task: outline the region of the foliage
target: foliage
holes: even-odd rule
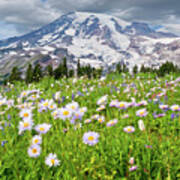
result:
[[[9,82],[12,82],[21,80],[21,73],[17,67],[16,66],[14,67],[13,68],[9,78]]]
[[[38,64],[40,63],[36,64],[33,71],[33,76],[32,74],[33,81],[37,82],[40,81],[40,80],[43,76],[42,70],[40,64]]]
[[[33,69],[31,64],[29,64],[29,65],[26,72],[26,78],[25,79],[26,83],[31,83],[33,80]]]
[[[100,179],[106,180],[121,179],[133,179],[137,180],[156,179],[179,179],[179,162],[180,156],[179,149],[180,145],[179,134],[179,111],[165,110],[160,109],[159,105],[166,104],[170,107],[175,104],[180,104],[180,83],[177,78],[177,74],[172,74],[157,78],[155,74],[148,74],[140,73],[135,76],[124,74],[119,75],[111,74],[107,76],[104,80],[83,78],[62,78],[58,81],[53,78],[46,77],[37,83],[32,82],[30,87],[24,82],[19,82],[14,85],[10,84],[5,87],[1,86],[0,91],[3,96],[0,100],[0,109],[2,113],[0,119],[0,139],[1,143],[0,152],[0,179],[14,180],[25,179],[65,179],[69,180]],[[41,154],[36,158],[29,157],[27,151],[32,141],[32,137],[38,133],[34,129],[25,131],[21,134],[18,133],[19,124],[22,120],[19,114],[23,108],[23,104],[27,109],[32,109],[34,125],[45,123],[51,124],[51,128],[46,134],[42,134]],[[70,122],[71,119],[63,120],[59,116],[56,120],[53,116],[54,109],[39,110],[39,104],[43,100],[52,100],[53,104],[57,104],[57,110],[74,101],[78,103],[80,107],[87,107],[87,111],[81,119],[76,119],[75,123]],[[99,141],[96,145],[92,146],[83,143],[83,134],[89,131],[94,131],[100,134]],[[48,167],[45,163],[45,159],[49,153],[56,153],[61,165],[55,167]],[[122,109],[110,106],[111,100],[116,100],[129,103],[128,108]],[[107,95],[107,99],[103,104],[105,108],[100,111],[96,109],[100,107],[97,103],[104,95]],[[143,117],[137,117],[136,112],[142,108],[146,108],[148,112],[147,116]],[[129,125],[134,126],[136,130],[132,133],[127,133],[122,129]],[[135,171],[130,171],[131,164],[129,163],[130,157],[134,157],[134,165],[138,166]],[[102,123],[92,117],[97,114],[104,117],[106,119]],[[141,131],[138,126],[138,122],[141,118],[145,125],[145,130]],[[119,121],[113,126],[108,127],[107,124],[111,119],[116,119]],[[37,99],[30,99],[34,93]],[[60,92],[60,96],[52,96],[58,92]],[[157,114],[164,114],[166,115],[157,117]],[[14,104],[10,104],[10,100],[14,100]],[[146,101],[148,103],[143,105],[142,101]],[[87,118],[92,120],[88,123]],[[135,102],[131,100],[134,98]]]

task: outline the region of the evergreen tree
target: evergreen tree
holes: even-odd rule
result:
[[[77,75],[79,78],[82,74],[82,72],[80,64],[80,60],[78,60],[77,67]]]
[[[21,73],[17,67],[16,66],[14,67],[13,68],[10,75],[9,80],[11,82],[17,81],[21,80]]]
[[[101,68],[103,67],[100,68],[96,70],[97,72],[97,77],[100,78],[102,74],[103,69]]]
[[[54,70],[54,75],[55,79],[58,79],[62,77],[63,75],[63,68],[62,64],[58,64],[60,65]]]
[[[137,74],[138,70],[138,66],[136,64],[133,68],[133,73],[136,74]]]
[[[118,73],[122,73],[123,69],[122,71],[122,67],[120,61],[116,66],[116,70]]]
[[[33,72],[33,81],[38,82],[43,76],[41,67],[39,63],[35,65]]]
[[[162,64],[157,72],[158,77],[159,76],[163,76],[172,72],[178,72],[178,70],[177,66],[176,66],[171,62],[167,62],[163,64]]]
[[[72,69],[69,70],[69,75],[67,76],[72,77],[74,76],[74,70]]]
[[[97,75],[96,70],[93,66],[92,70],[92,74],[93,78],[97,78]]]
[[[86,65],[86,73],[89,80],[92,76],[92,69],[89,63],[87,67]]]
[[[53,69],[52,65],[48,65],[46,68],[47,75],[49,76],[53,76]]]
[[[65,56],[63,59],[63,75],[67,77],[68,77],[68,74],[67,61]]]
[[[146,70],[144,64],[141,66],[140,72],[145,73]]]
[[[31,83],[33,80],[33,71],[32,66],[30,63],[27,69],[26,74],[26,75],[25,79],[26,83]]]
[[[122,70],[124,73],[129,72],[129,71],[125,63],[123,65],[123,69]]]

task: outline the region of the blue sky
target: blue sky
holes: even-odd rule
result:
[[[53,21],[63,14],[72,11],[85,11],[99,13],[103,13],[113,15],[125,20],[130,21],[142,21],[157,25],[161,25],[170,31],[180,35],[180,0],[0,0],[0,39],[4,39],[9,37],[21,35],[36,29],[40,28],[40,27]]]

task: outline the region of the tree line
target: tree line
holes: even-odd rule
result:
[[[25,73],[25,77],[23,79],[22,76],[22,72],[18,68],[17,66],[13,67],[13,68],[9,76],[4,82],[5,85],[7,82],[11,82],[12,83],[16,81],[24,81],[28,84],[33,82],[37,82],[41,80],[44,76],[48,76],[53,77],[56,79],[59,79],[64,77],[67,78],[71,78],[75,76],[79,77],[84,76],[88,76],[86,77],[90,79],[93,78],[97,78],[101,77],[102,69],[103,68],[95,69],[96,68],[89,66],[91,65],[81,66],[80,64],[80,60],[78,60],[76,70],[72,69],[69,69],[67,65],[67,60],[64,56],[62,63],[61,62],[57,68],[53,70],[53,69],[52,65],[48,65],[45,69],[42,69],[41,65],[38,63],[33,67],[30,63]]]
[[[48,76],[53,77],[56,79],[59,79],[64,77],[67,78],[71,78],[75,76],[78,77],[85,76],[90,79],[93,78],[100,78],[102,74],[103,70],[102,68],[98,69],[93,68],[89,65],[83,66],[80,65],[80,61],[78,59],[76,70],[72,69],[68,69],[67,62],[66,58],[64,56],[63,60],[56,69],[53,70],[53,69],[52,65],[49,65],[44,69],[43,70],[39,63],[38,63],[33,67],[30,63],[25,73],[25,78],[22,78],[22,72],[17,68],[19,67],[14,67],[11,72],[9,78],[4,81],[4,85],[8,82],[20,81],[24,81],[28,84],[33,82],[37,82],[41,80],[44,76]],[[176,65],[175,65],[171,62],[167,62],[163,64],[157,69],[158,68],[146,67],[143,64],[139,70],[137,65],[134,66],[132,70],[133,74],[137,74],[138,72],[145,73],[156,73],[158,77],[159,76],[163,76],[172,72],[176,72],[180,73],[180,68]],[[124,64],[118,63],[116,66],[115,73],[125,73],[129,72],[129,71],[128,67]],[[107,73],[113,72],[109,69]]]
[[[173,72],[176,73],[180,73],[180,69],[176,64],[175,66],[172,62],[168,62],[167,60],[167,62],[162,64],[159,68],[147,67],[144,65],[143,64],[139,70],[137,65],[134,66],[132,70],[133,74],[137,74],[138,72],[145,73],[154,73],[158,76],[165,76],[165,75]],[[119,62],[116,66],[116,72],[119,73],[125,72],[123,73],[129,72],[129,70],[125,64],[121,65]]]

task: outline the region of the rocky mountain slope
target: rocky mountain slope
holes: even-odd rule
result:
[[[136,64],[140,66],[143,64],[151,66],[158,66],[166,61],[171,61],[180,65],[180,38],[169,32],[160,31],[145,23],[137,22],[127,22],[110,15],[81,12],[73,12],[61,16],[60,18],[49,24],[35,31],[19,37],[10,38],[2,41],[0,41],[0,72],[1,76],[7,75],[11,70],[13,66],[17,66],[24,70],[30,62],[35,63],[39,62],[43,66],[50,64],[52,64],[54,68],[59,64],[64,56],[66,56],[68,61],[68,65],[74,68],[79,58],[81,63],[82,64],[89,64],[95,67],[99,67],[101,66],[106,67],[113,66],[119,62],[126,63],[131,68]]]

